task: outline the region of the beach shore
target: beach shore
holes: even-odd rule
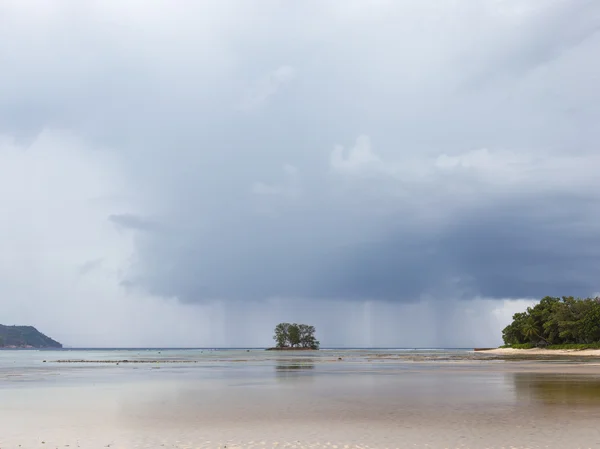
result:
[[[546,356],[560,355],[569,356],[583,356],[600,357],[600,349],[588,349],[584,350],[568,349],[545,349],[539,348],[525,349],[503,348],[496,348],[492,349],[486,349],[478,350],[479,353],[501,355]]]

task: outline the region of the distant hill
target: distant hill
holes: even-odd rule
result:
[[[48,337],[40,332],[34,326],[6,326],[0,324],[0,347],[41,348],[62,348],[62,344]]]

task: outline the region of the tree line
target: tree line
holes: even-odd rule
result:
[[[273,337],[276,343],[276,348],[294,348],[319,349],[320,343],[315,337],[315,327],[310,325],[291,323],[280,323],[275,328],[275,333]]]
[[[528,307],[525,312],[513,314],[513,321],[501,331],[504,343],[511,346],[529,344],[535,346],[564,345],[573,344],[589,344],[600,343],[600,297],[582,299],[571,297],[552,297],[546,296],[539,303],[532,307]]]

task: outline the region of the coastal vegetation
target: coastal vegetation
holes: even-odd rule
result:
[[[600,349],[600,297],[582,299],[571,297],[552,297],[546,296],[539,303],[524,312],[513,314],[513,321],[501,331],[505,346],[517,349],[527,349],[537,347],[544,347],[550,349]]]
[[[310,349],[314,350],[319,349],[320,343],[315,337],[315,327],[310,325],[291,323],[279,323],[275,328],[273,339],[276,341],[276,349]]]
[[[62,348],[62,344],[45,335],[32,326],[8,326],[0,324],[0,347],[17,348]]]

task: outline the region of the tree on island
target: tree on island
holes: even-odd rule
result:
[[[544,346],[551,345],[581,345],[600,344],[600,298],[577,299],[573,297],[550,297],[546,296],[539,303],[532,307],[528,307],[525,312],[513,314],[513,320],[502,332],[504,343],[511,346],[518,345]]]
[[[310,325],[300,324],[280,323],[275,328],[275,333],[273,338],[276,342],[276,348],[284,349],[285,348],[296,349],[300,348],[307,349],[319,349],[320,342],[315,337],[315,327]]]

